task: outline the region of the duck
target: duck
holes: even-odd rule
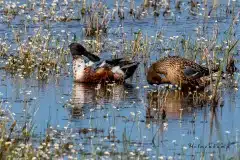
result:
[[[124,83],[126,79],[132,77],[136,70],[139,64],[139,62],[125,60],[122,58],[115,59],[109,60],[101,60],[98,56],[87,51],[85,47],[79,43],[74,42],[69,45],[70,50],[73,60],[73,78],[75,82],[84,83]],[[85,59],[86,57],[89,61],[87,64]]]
[[[178,56],[169,56],[161,59],[154,63],[148,68],[146,78],[147,76],[147,82],[152,85],[167,84],[171,84],[177,86],[182,90],[184,91],[189,90],[187,91],[194,90],[201,90],[205,88],[209,83],[210,85],[210,72],[208,68],[198,64],[191,60]],[[214,68],[213,66],[212,73],[216,72],[220,69],[216,67]]]

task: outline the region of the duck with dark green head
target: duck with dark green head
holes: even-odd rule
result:
[[[81,44],[77,43],[71,43],[69,46],[73,59],[73,74],[74,80],[75,82],[86,83],[103,83],[107,82],[111,83],[113,82],[117,82],[121,83],[126,81],[125,80],[129,78],[133,75],[139,64],[138,62],[128,61],[121,58],[118,59],[108,60],[101,61],[101,60],[98,56],[91,53],[86,50]],[[87,57],[90,61],[92,65],[87,65],[83,57]]]

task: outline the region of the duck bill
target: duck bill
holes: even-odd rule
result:
[[[85,51],[84,50],[83,55],[89,59],[90,60],[94,62],[100,61],[100,58],[97,56],[87,51]]]

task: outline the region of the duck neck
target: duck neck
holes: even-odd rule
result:
[[[81,81],[84,77],[84,70],[86,65],[84,59],[81,57],[76,57],[78,58],[74,58],[73,61],[73,76],[75,81]]]

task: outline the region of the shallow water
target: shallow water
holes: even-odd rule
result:
[[[178,92],[170,92],[166,95],[159,95],[157,99],[148,98],[149,92],[158,87],[148,86],[145,77],[145,72],[143,63],[142,62],[132,79],[128,80],[126,85],[106,86],[101,86],[100,89],[96,89],[97,85],[81,84],[77,84],[73,82],[71,71],[71,66],[58,76],[52,76],[46,81],[39,81],[32,77],[24,79],[12,75],[0,69],[1,80],[0,85],[0,91],[2,94],[2,101],[8,109],[15,113],[14,118],[20,123],[18,125],[33,124],[35,128],[34,132],[37,137],[43,137],[48,127],[51,126],[60,130],[70,130],[72,134],[76,134],[73,138],[80,147],[80,157],[87,157],[93,153],[100,151],[104,153],[101,157],[108,156],[108,151],[111,155],[111,159],[128,156],[129,157],[135,157],[138,153],[140,158],[147,156],[151,159],[164,158],[198,159],[202,158],[209,159],[225,159],[235,155],[239,154],[240,145],[239,141],[240,135],[240,129],[239,120],[240,110],[239,91],[230,87],[226,87],[222,92],[221,106],[216,108],[215,112],[211,110],[209,103],[202,101],[192,100],[191,96],[187,98],[178,97]],[[213,25],[218,22],[219,28],[219,40],[223,39],[226,28],[231,20],[231,16],[226,16],[220,8],[215,15],[208,19],[202,17],[189,15],[187,10],[180,11],[175,11],[175,15],[165,18],[161,15],[160,17],[147,16],[140,20],[135,20],[128,18],[123,21],[118,20],[110,22],[110,30],[104,42],[108,44],[112,40],[121,41],[121,36],[113,34],[116,29],[117,31],[120,24],[124,32],[129,40],[134,33],[140,29],[146,34],[155,36],[156,32],[160,30],[165,33],[165,37],[187,35],[195,36],[195,27],[207,25],[205,32],[211,36]],[[83,24],[76,21],[55,23],[50,27],[58,33],[64,29],[78,36],[80,40],[84,39],[81,32]],[[11,40],[10,28],[6,28],[7,24],[2,23],[0,29],[1,34],[8,33]],[[165,54],[150,54],[149,64]],[[108,51],[101,53],[101,57],[107,58],[111,58],[111,53]],[[236,39],[240,39],[240,32],[239,27],[236,27]],[[162,120],[163,108],[166,113],[166,119]],[[226,7],[226,1],[221,0],[222,8]],[[38,25],[32,25],[28,34]],[[239,10],[240,3],[236,1],[236,6]],[[14,26],[18,26],[18,20],[15,21]],[[137,1],[136,5],[140,4],[143,1]],[[111,42],[117,46],[119,42]],[[110,3],[108,7],[113,7]],[[239,63],[236,67],[240,68]]]

